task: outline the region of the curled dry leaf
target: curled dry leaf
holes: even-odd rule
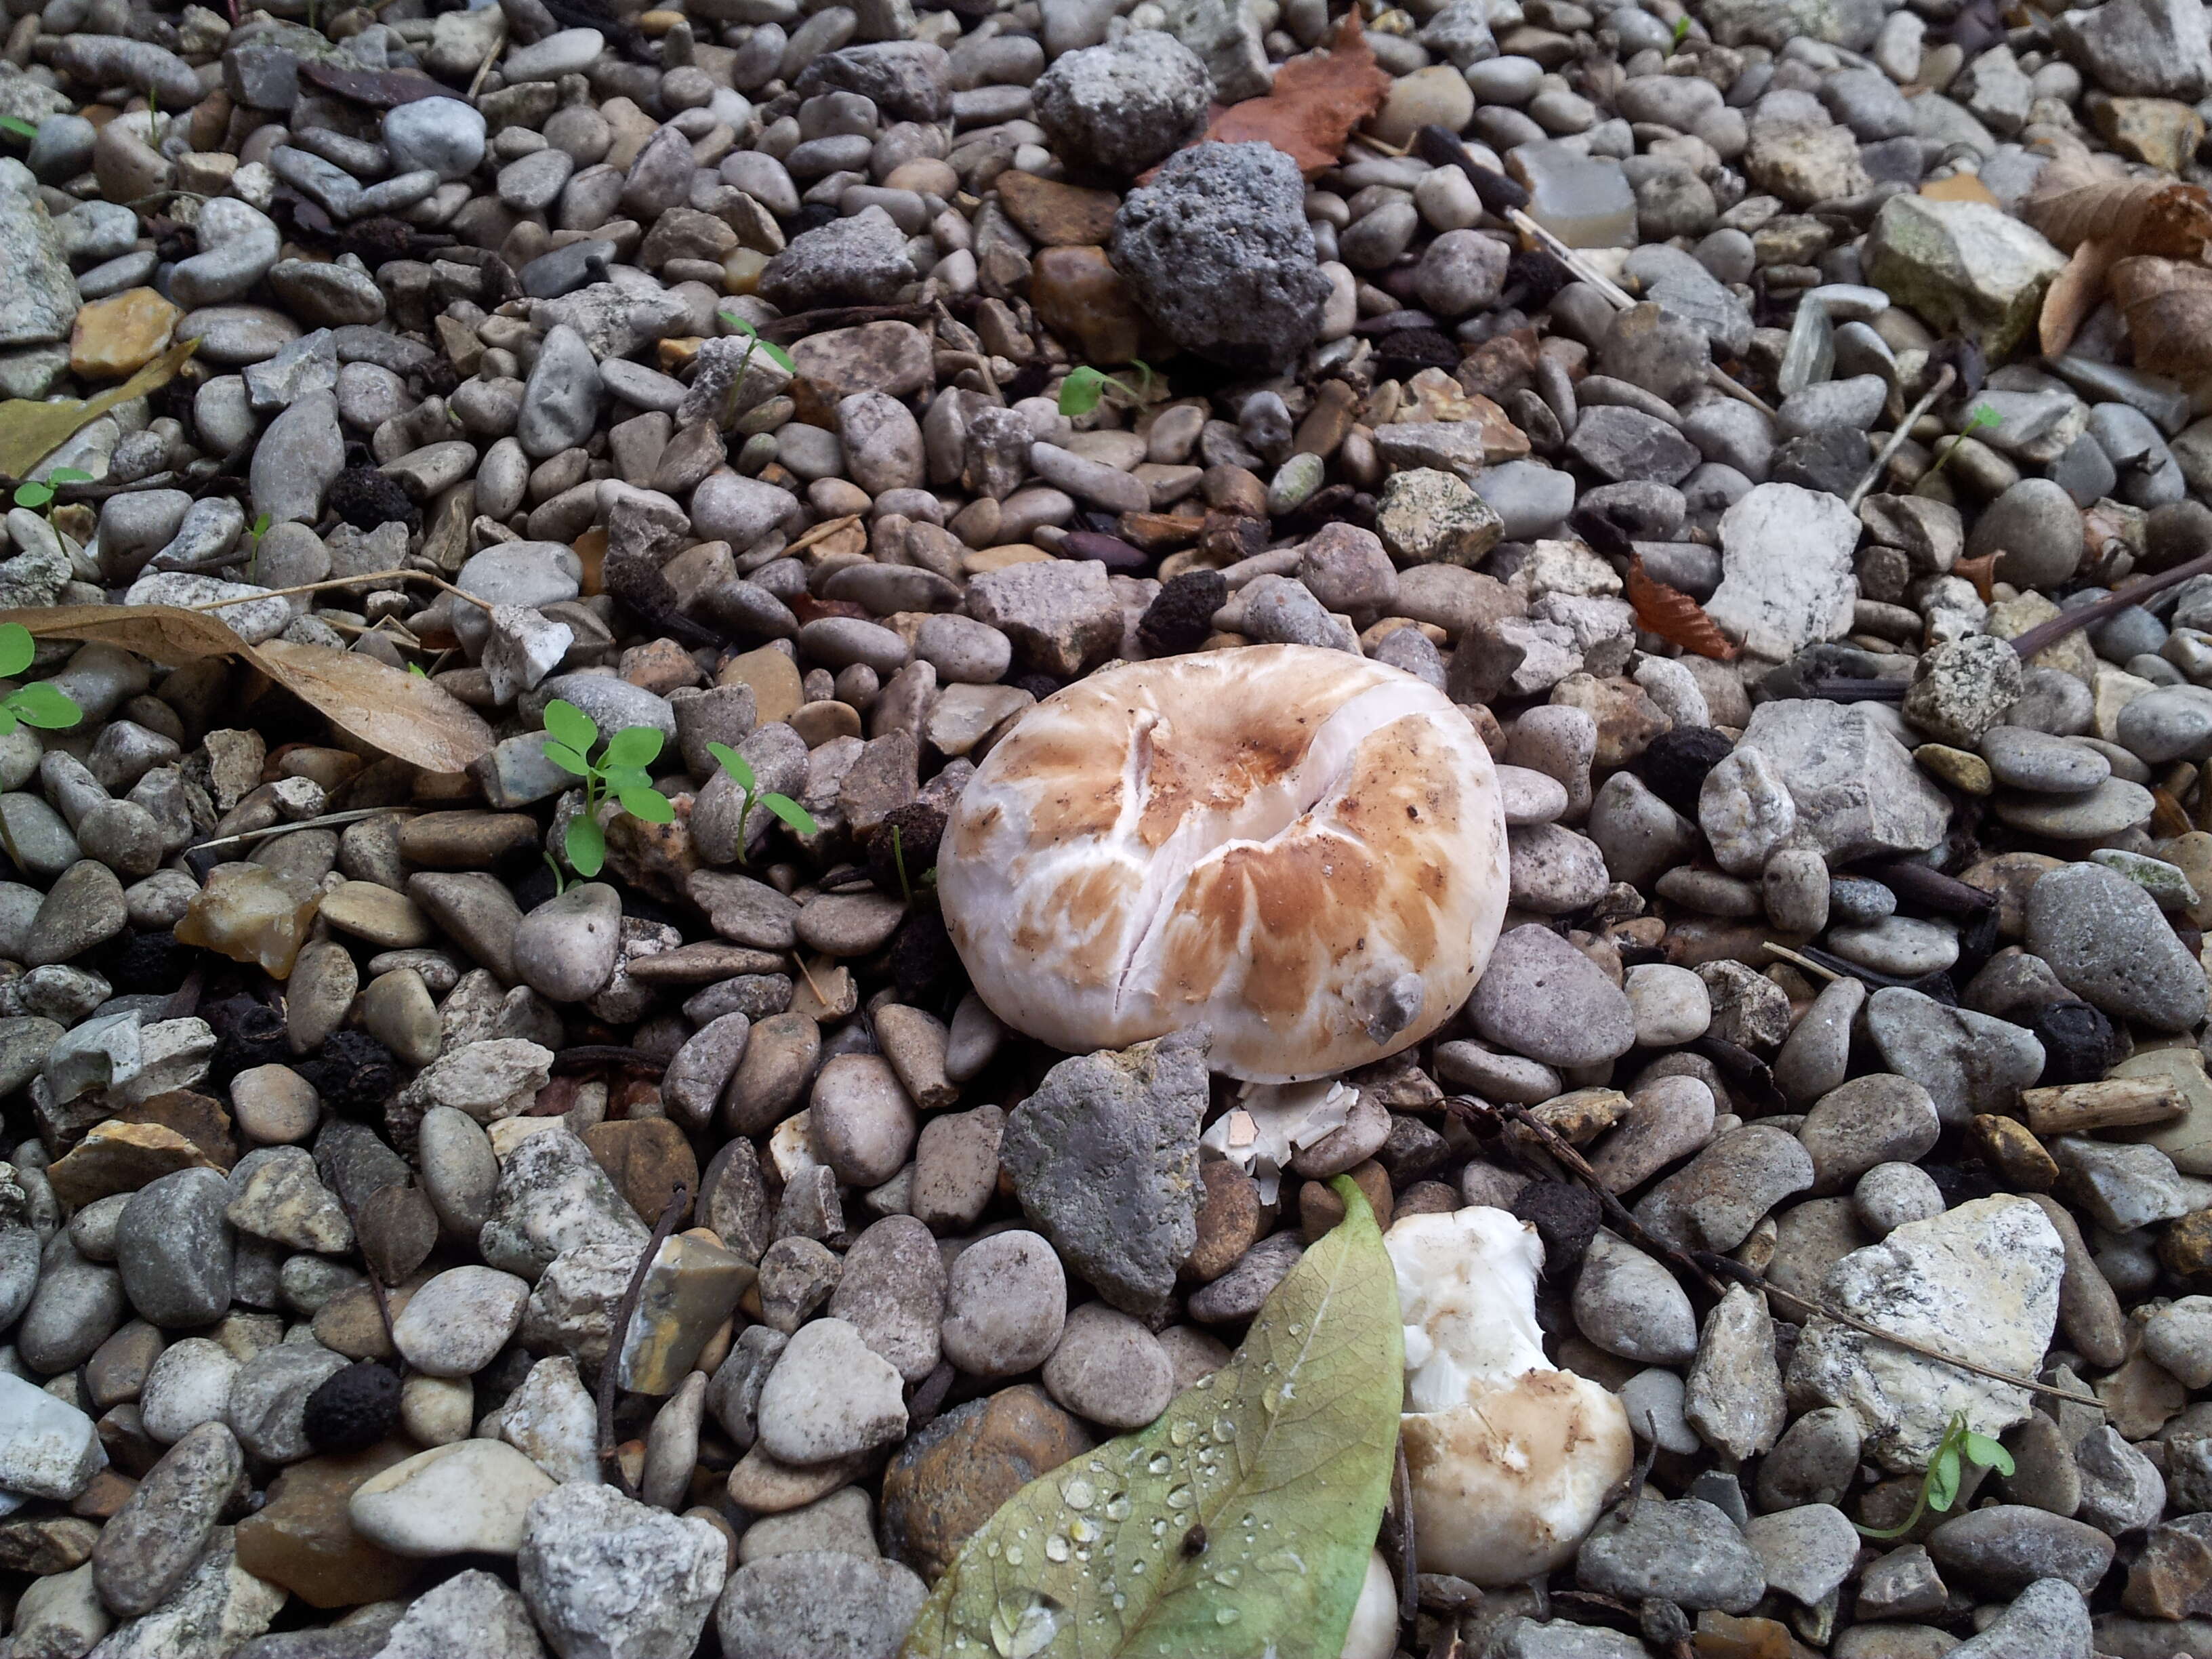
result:
[[[2075,246],[2067,264],[2046,291],[2039,321],[2039,344],[2045,356],[2063,354],[2103,298],[2110,268],[2124,252],[2120,244],[2113,240],[2087,240]]]
[[[2212,198],[2203,188],[2167,178],[2148,178],[2111,173],[2081,160],[2060,159],[2046,165],[2034,191],[2021,205],[2021,216],[2063,251],[2093,241],[2113,244],[2118,253],[2153,254],[2187,261],[2200,260],[2212,238]]]
[[[197,349],[197,339],[175,343],[122,383],[90,398],[41,402],[15,399],[0,402],[0,474],[19,478],[28,472],[44,458],[84,426],[118,404],[150,394],[169,380]]]
[[[1350,134],[1376,111],[1393,82],[1364,41],[1357,8],[1347,13],[1328,46],[1290,59],[1278,69],[1270,94],[1218,111],[1204,137],[1208,141],[1267,143],[1290,155],[1309,178],[1338,163]]]
[[[2109,279],[2112,295],[2125,319],[2137,364],[2156,365],[2157,372],[2191,385],[2212,378],[2212,269],[2154,256],[2140,255],[2121,259],[2112,267]]]
[[[1741,648],[1727,639],[1700,605],[1686,593],[1648,576],[1640,556],[1631,556],[1626,589],[1639,627],[1696,654],[1719,660],[1734,659]]]
[[[1951,574],[1970,581],[1984,605],[1993,599],[1994,568],[1997,556],[1994,552],[1974,558],[1959,558],[1953,564]]]
[[[428,772],[457,773],[491,750],[494,737],[484,720],[441,688],[362,653],[278,640],[250,646],[213,614],[169,606],[79,605],[0,612],[0,623],[20,622],[36,637],[104,642],[171,665],[223,655],[239,656],[362,742]]]

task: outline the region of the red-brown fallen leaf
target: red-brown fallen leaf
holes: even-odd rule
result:
[[[1732,660],[1740,654],[1740,647],[1727,639],[1700,605],[1686,593],[1648,576],[1639,556],[1631,557],[1626,589],[1639,628],[1696,654],[1719,660]]]
[[[1993,597],[1994,568],[1997,556],[1993,552],[1972,559],[1960,558],[1955,561],[1951,574],[1970,581],[1984,604],[1990,602]]]
[[[1358,8],[1348,10],[1330,45],[1290,59],[1278,69],[1270,94],[1217,111],[1204,137],[1206,141],[1267,143],[1290,155],[1309,178],[1337,164],[1350,134],[1379,107],[1392,82],[1364,40]]]
[[[2118,241],[2087,239],[2075,246],[2066,266],[2046,291],[2039,318],[2039,345],[2045,356],[2064,354],[2078,331],[2102,301],[2110,269],[2124,251]]]
[[[2126,322],[2136,362],[2191,386],[2212,380],[2212,269],[2154,256],[2136,255],[2117,262],[2108,277],[2111,292]]]

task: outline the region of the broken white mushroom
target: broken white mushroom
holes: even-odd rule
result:
[[[981,1000],[1006,1024],[1069,1053],[1121,1047],[1202,1023],[1212,1030],[1212,1066],[1242,1079],[1279,1083],[1325,1076],[1382,1058],[1425,1038],[1463,1004],[1492,953],[1507,900],[1507,852],[1499,792],[1489,754],[1463,712],[1415,676],[1336,650],[1266,645],[1127,665],[1082,679],[1036,705],[992,751],[957,802],[939,854],[939,893],[949,933]]]
[[[1407,1355],[1407,1407],[1401,1426],[1412,1487],[1418,1566],[1421,1571],[1453,1574],[1486,1586],[1519,1583],[1565,1564],[1597,1519],[1607,1495],[1632,1468],[1634,1445],[1623,1402],[1597,1382],[1554,1367],[1545,1355],[1534,1305],[1543,1249],[1534,1228],[1497,1207],[1471,1206],[1454,1212],[1417,1214],[1395,1223],[1383,1239],[1395,1269]]]

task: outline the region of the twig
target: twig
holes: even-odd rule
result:
[[[493,43],[478,66],[465,95],[465,99],[473,106],[495,61],[507,44],[507,30],[503,12],[498,23]]]
[[[1960,1369],[1996,1382],[2062,1401],[2105,1410],[2105,1402],[2094,1395],[2074,1392],[1966,1358],[1878,1327],[1824,1302],[1808,1298],[1776,1285],[1760,1273],[1723,1255],[1710,1255],[1705,1259],[1718,1272],[1748,1288],[1760,1291],[1807,1315],[1820,1316],[1923,1358]]]
[[[577,1045],[556,1052],[552,1068],[556,1071],[586,1069],[600,1066],[619,1066],[641,1071],[665,1072],[668,1060],[636,1048],[615,1045]]]
[[[1905,441],[1912,428],[1956,382],[1955,369],[1947,363],[1930,388],[1897,426],[1866,473],[1845,501],[1854,512],[1878,479],[1887,465]]]
[[[283,823],[193,844],[183,849],[186,854],[239,845],[296,831],[349,823],[379,816],[411,817],[415,809],[405,807],[385,806],[372,808],[353,809],[295,822]]]
[[[1767,940],[1763,946],[1769,952],[1801,968],[1832,981],[1841,981],[1845,975],[1811,960],[1796,951]]]
[[[2212,573],[2212,552],[2209,552],[2095,601],[2066,611],[2015,636],[2010,642],[2023,659],[2027,659],[2074,631],[2138,604],[2151,595],[2199,574]]]
[[[1399,1517],[1400,1597],[1399,1613],[1401,1628],[1413,1625],[1419,1610],[1417,1553],[1409,1468],[1401,1433],[1395,1449],[1392,1490]]]
[[[1636,300],[1522,209],[1511,207],[1503,216],[1524,234],[1540,242],[1582,282],[1594,287],[1618,309],[1625,310],[1638,303]],[[1771,405],[1729,375],[1718,364],[1707,362],[1705,378],[1712,386],[1772,418],[1777,412]]]
[[[477,598],[430,572],[409,569],[392,569],[268,590],[240,598],[205,602],[179,608],[194,611],[210,611],[252,603],[272,597],[285,597],[383,581],[412,580],[427,582],[488,612],[494,608],[492,602]]]
[[[364,1252],[364,1265],[368,1267],[367,1278],[394,1359],[404,1373],[406,1362],[397,1344],[392,1317],[385,1285],[373,1264],[369,1263]],[[357,1243],[362,1237],[355,1203],[341,1190],[336,1194]]]
[[[653,1230],[622,1299],[610,1330],[609,1345],[598,1379],[597,1401],[599,1459],[603,1466],[611,1466],[612,1482],[623,1495],[635,1499],[638,1495],[621,1464],[614,1427],[614,1398],[620,1354],[635,1316],[647,1273],[690,1201],[688,1185],[679,1181]]]

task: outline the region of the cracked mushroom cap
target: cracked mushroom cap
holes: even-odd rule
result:
[[[1634,1441],[1620,1399],[1594,1381],[1555,1368],[1545,1356],[1534,1302],[1544,1252],[1534,1228],[1499,1208],[1472,1206],[1452,1212],[1418,1214],[1395,1223],[1383,1239],[1395,1268],[1407,1360],[1407,1400],[1401,1430],[1411,1486],[1419,1571],[1455,1574],[1482,1585],[1515,1584],[1565,1564],[1599,1517],[1607,1497],[1632,1468]]]
[[[1325,1076],[1387,1056],[1427,1036],[1465,1001],[1491,955],[1507,902],[1507,848],[1498,789],[1489,754],[1464,714],[1431,686],[1401,671],[1336,650],[1263,645],[1122,665],[1080,680],[1036,706],[992,751],[958,799],[940,850],[938,885],[946,926],[977,993],[1012,1027],[1072,1054],[1124,1046],[1204,1022],[1212,1030],[1212,1067],[1239,1079],[1278,1083]]]

